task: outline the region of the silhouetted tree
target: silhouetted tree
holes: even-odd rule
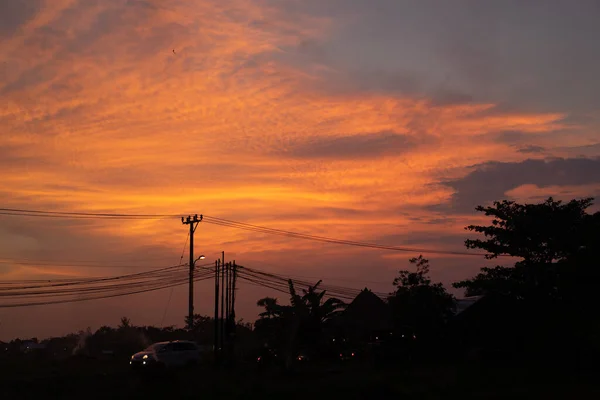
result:
[[[208,324],[211,323],[212,325],[212,320],[210,317],[201,315],[199,314],[194,314],[193,316],[193,320],[191,326],[193,331],[197,331],[206,329]],[[190,321],[189,316],[185,316],[185,326],[190,326]]]
[[[276,298],[266,297],[257,301],[257,306],[265,308],[265,311],[260,313],[258,317],[270,319],[281,317],[286,306],[282,306],[278,304],[278,300]]]
[[[288,334],[289,326],[292,320],[293,311],[291,306],[282,305],[278,304],[277,298],[265,297],[257,301],[257,306],[264,307],[265,311],[261,312],[254,325],[254,332],[261,345],[265,345],[279,351],[283,351],[285,338]]]
[[[336,298],[329,298],[324,300],[327,291],[317,291],[321,281],[319,281],[314,285],[302,290],[304,295],[297,295],[293,284],[290,280],[290,293],[292,297],[292,304],[299,318],[299,344],[312,350],[316,350],[322,337],[322,333],[329,323],[345,309],[346,305],[344,302]]]
[[[265,308],[265,311],[259,314],[260,318],[255,323],[255,333],[265,342],[278,349],[284,356],[288,368],[299,347],[303,348],[309,352],[317,349],[324,327],[344,309],[345,303],[338,299],[334,298],[325,299],[326,291],[318,291],[321,281],[303,290],[301,295],[296,292],[293,282],[289,279],[288,284],[290,295],[290,305],[279,305],[276,299],[268,297],[258,300],[257,305]]]
[[[323,335],[323,331],[334,318],[339,315],[346,305],[343,301],[335,298],[330,298],[324,301],[326,291],[318,291],[318,288],[322,281],[320,280],[314,285],[302,290],[303,295],[299,295],[296,291],[292,280],[288,280],[291,307],[293,312],[290,333],[286,355],[286,360],[288,367],[296,352],[300,348],[309,353],[314,357],[320,353],[319,348]]]
[[[573,200],[566,203],[549,198],[540,204],[521,204],[511,201],[496,202],[490,207],[477,206],[476,210],[494,218],[490,226],[468,225],[467,230],[485,235],[485,239],[469,239],[465,243],[468,248],[487,250],[486,258],[491,259],[504,255],[518,258],[513,267],[501,266],[483,269],[473,278],[454,283],[454,287],[465,289],[466,295],[492,295],[496,297],[519,302],[518,314],[520,330],[530,333],[534,338],[529,341],[545,347],[584,344],[600,349],[600,343],[597,338],[600,328],[596,311],[600,301],[595,294],[600,277],[600,213],[589,214],[585,211],[592,205],[592,198]],[[574,353],[569,349],[565,353]],[[589,353],[589,348],[583,351]]]
[[[392,283],[396,289],[388,298],[395,324],[397,328],[409,326],[418,335],[422,337],[428,337],[436,334],[448,319],[453,315],[455,308],[455,301],[453,296],[449,294],[441,283],[432,283],[429,274],[429,261],[421,256],[410,259],[410,263],[416,266],[416,271],[400,270],[397,276]]]
[[[597,265],[600,260],[600,212],[592,215],[586,213],[586,209],[590,207],[593,199],[589,198],[562,203],[551,198],[540,204],[520,204],[510,201],[494,202],[493,207],[477,207],[476,210],[493,217],[492,224],[488,226],[469,225],[466,230],[484,234],[486,239],[470,239],[465,242],[467,248],[487,250],[486,258],[491,259],[502,255],[520,258],[513,267],[498,266],[491,268],[483,268],[474,278],[454,283],[453,287],[465,289],[467,296],[491,294],[499,294],[518,299],[526,299],[545,302],[550,301],[558,302],[572,301],[583,294],[580,289],[591,281],[596,282],[599,277]]]
[[[122,330],[123,330],[127,329],[131,327],[131,323],[130,319],[126,317],[122,317],[120,320],[120,325],[117,327]]]

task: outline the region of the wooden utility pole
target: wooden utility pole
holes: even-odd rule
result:
[[[224,304],[225,282],[225,269],[226,267],[225,262],[224,251],[222,252],[221,275],[221,305],[220,328],[220,347],[222,351],[224,344],[224,316],[225,318],[224,309]]]
[[[219,348],[219,282],[220,260],[215,261],[215,293],[214,316],[214,354],[215,362],[218,362]]]
[[[202,214],[199,219],[197,214],[193,216],[188,216],[184,221],[184,217],[182,217],[182,224],[189,225],[190,229],[189,236],[190,236],[189,265],[189,294],[188,317],[188,328],[191,330],[193,327],[194,303],[193,298],[193,288],[194,266],[194,236],[195,231],[198,225],[202,220]]]
[[[231,314],[235,324],[235,297],[236,291],[237,271],[237,267],[234,259],[232,268],[233,268],[232,283],[232,287],[231,308]]]
[[[235,359],[235,349],[236,333],[235,310],[236,285],[237,275],[237,267],[234,259],[232,266],[232,274],[230,294],[231,301],[230,312],[230,324],[231,328],[230,333],[230,340],[229,353],[230,361],[233,363]]]
[[[226,283],[225,304],[225,339],[226,343],[228,343],[230,326],[229,327],[230,311],[230,268],[231,270],[229,261],[226,265],[225,276]]]

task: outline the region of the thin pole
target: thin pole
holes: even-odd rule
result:
[[[224,344],[224,303],[225,281],[225,261],[224,263],[225,255],[224,257],[224,251],[222,252],[221,277],[221,303],[220,334],[220,348],[223,348]]]
[[[235,348],[234,350],[236,336],[236,332],[237,328],[235,320],[235,305],[236,289],[237,271],[237,267],[234,259],[232,266],[231,292],[231,329],[230,352],[230,359],[233,363],[235,359]]]
[[[226,284],[225,303],[225,341],[228,342],[229,338],[229,329],[230,329],[229,325],[230,313],[230,263],[228,262],[226,266],[225,275]]]
[[[232,287],[232,291],[231,308],[231,312],[232,318],[236,319],[235,318],[235,299],[236,291],[237,271],[237,267],[234,259],[233,264],[233,268]]]
[[[219,328],[218,320],[219,316],[219,281],[220,259],[215,262],[215,291],[214,314],[214,352],[215,362],[217,361],[218,355],[218,348],[219,342],[218,338]]]
[[[189,270],[189,293],[188,318],[189,318],[188,322],[190,331],[193,327],[193,315],[194,311],[193,290],[194,265],[194,256],[193,252],[194,248],[194,224],[193,222],[189,224],[190,229],[190,233]]]
[[[189,225],[190,229],[189,236],[190,236],[189,267],[189,293],[188,316],[188,328],[191,330],[193,326],[193,314],[194,310],[193,289],[194,267],[194,234],[198,224],[202,221],[203,217],[201,214],[199,219],[197,213],[192,219],[191,215],[184,219],[184,217],[181,218],[182,224]]]

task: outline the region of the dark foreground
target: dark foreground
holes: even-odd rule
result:
[[[94,360],[67,360],[59,362],[4,362],[0,363],[0,399],[138,399],[157,398],[248,399],[441,399],[447,398],[466,399],[509,399],[518,398],[553,399],[600,398],[600,374],[595,370],[575,371],[567,366],[560,373],[555,368],[548,370],[542,366],[507,365],[502,367],[467,364],[371,367],[358,365],[312,366],[306,365],[286,374],[276,369],[258,370],[253,364],[229,369],[204,366],[165,373],[141,374],[130,371],[126,363]]]

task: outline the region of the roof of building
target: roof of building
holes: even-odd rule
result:
[[[341,325],[368,328],[373,330],[382,329],[387,329],[391,327],[391,315],[387,304],[369,289],[364,288],[348,306],[341,316],[340,321]]]

